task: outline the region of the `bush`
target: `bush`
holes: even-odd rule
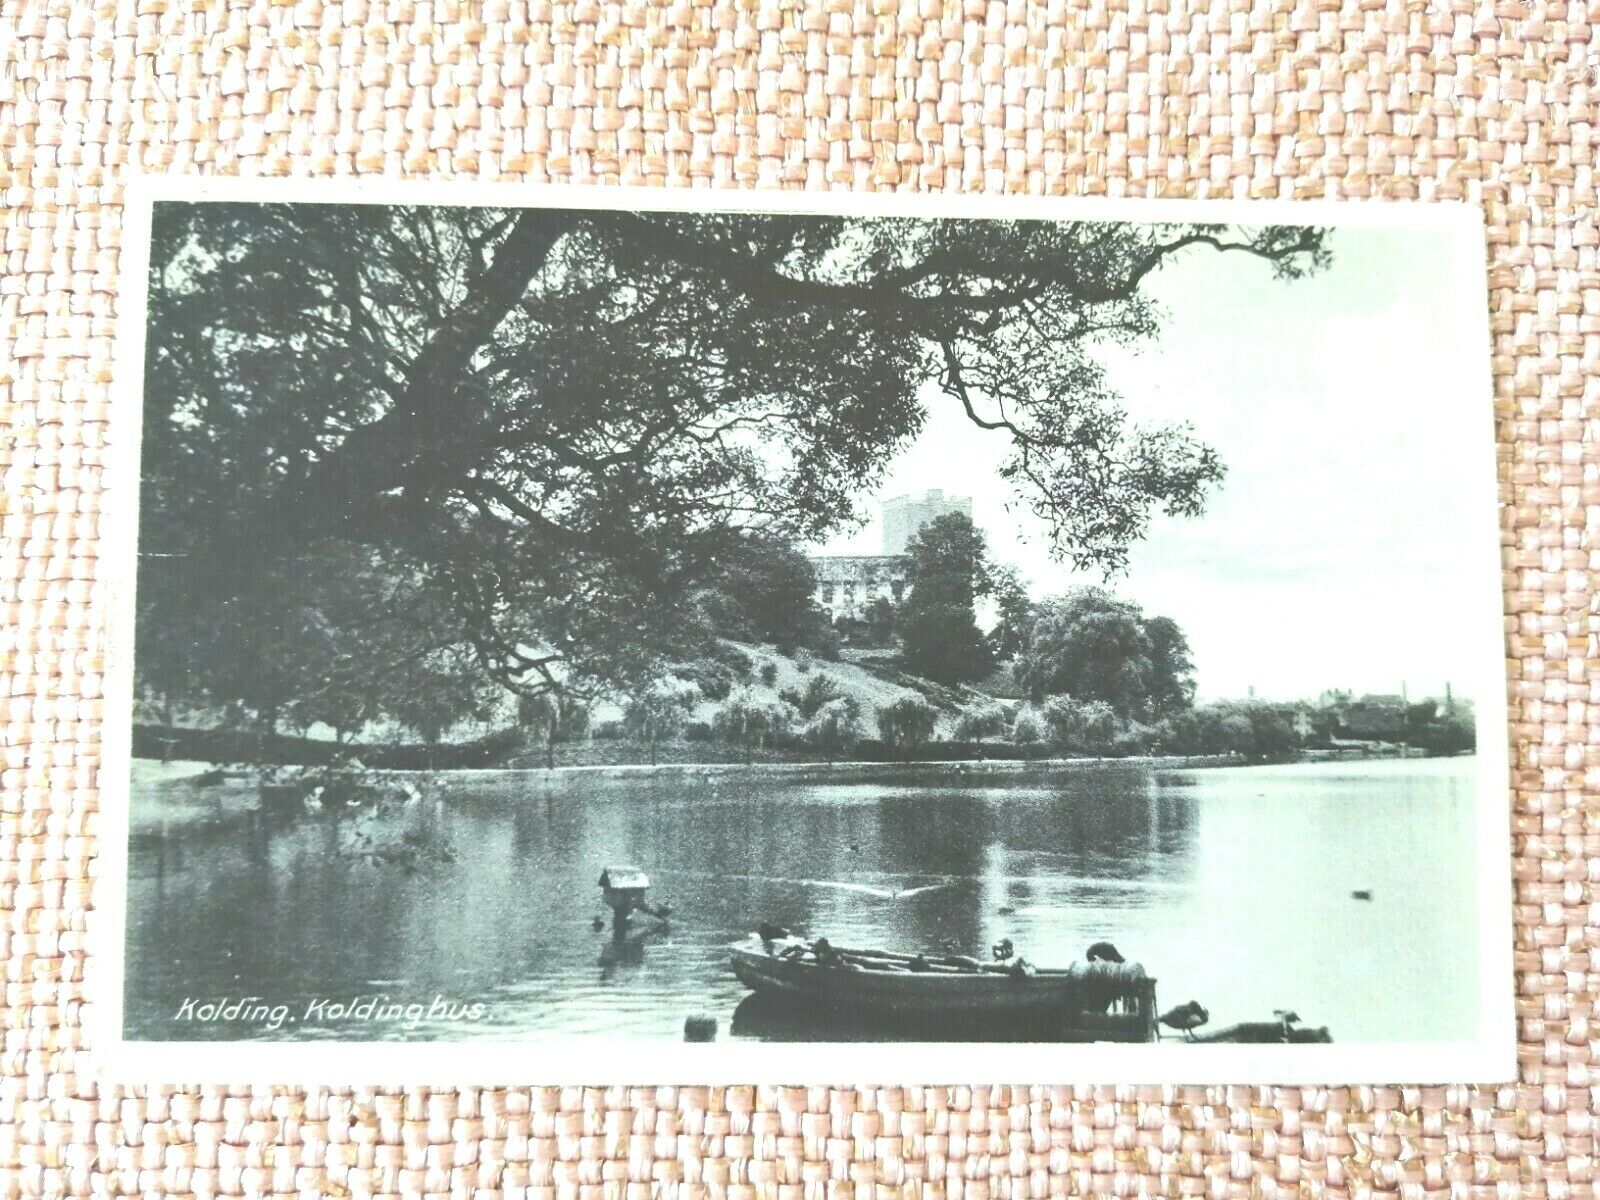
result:
[[[1110,704],[1100,700],[1080,701],[1068,695],[1051,696],[1043,705],[1042,714],[1050,732],[1050,741],[1055,748],[1071,753],[1090,755],[1103,755],[1111,753],[1118,737],[1123,732],[1124,724]]]
[[[877,719],[880,735],[885,743],[896,749],[912,749],[930,742],[937,719],[936,709],[919,697],[907,696],[879,709]]]
[[[964,711],[955,725],[953,736],[956,740],[974,742],[1002,736],[1007,732],[1007,717],[1004,709],[997,704],[990,702],[980,704]]]
[[[814,635],[812,644],[815,654],[824,661],[836,662],[840,660],[844,638],[834,626],[823,624]]]
[[[804,693],[792,702],[803,718],[811,718],[827,705],[841,697],[840,691],[830,678],[820,673],[811,677]]]
[[[610,720],[597,723],[593,728],[592,735],[596,740],[617,740],[625,736],[626,732],[623,722],[619,720]]]
[[[1142,756],[1152,752],[1157,742],[1157,729],[1137,722],[1130,722],[1112,739],[1111,753],[1120,756]]]
[[[734,694],[715,715],[712,727],[718,739],[737,745],[741,745],[752,751],[770,746],[788,734],[793,724],[792,710],[785,704],[767,699],[751,691],[745,690]]]
[[[710,724],[706,722],[694,721],[684,725],[683,736],[686,741],[704,743],[713,740],[713,732]]]
[[[748,680],[753,672],[753,662],[749,655],[735,647],[717,640],[710,651],[710,658],[715,662],[727,668],[732,678],[738,681]]]
[[[775,664],[767,663],[760,668],[759,676],[763,684],[769,688],[775,685],[777,676],[777,669]]]
[[[1030,706],[1023,706],[1018,712],[1012,724],[1011,737],[1012,743],[1022,746],[1041,745],[1049,738],[1049,728],[1044,719],[1038,711]]]
[[[730,668],[720,663],[712,662],[690,664],[676,669],[675,676],[693,683],[704,698],[714,701],[724,700],[731,693],[736,677]]]
[[[1301,745],[1291,715],[1281,706],[1258,700],[1218,702],[1200,706],[1167,719],[1156,729],[1158,742],[1168,752],[1183,754],[1218,754],[1231,753],[1260,758],[1270,758],[1290,754]]]
[[[852,749],[867,737],[867,729],[862,717],[860,704],[852,697],[841,696],[827,702],[817,709],[802,731],[802,736],[808,745],[832,753]]]
[[[651,765],[655,765],[658,744],[662,741],[671,739],[680,733],[697,698],[696,686],[676,678],[656,681],[640,689],[628,698],[623,724],[630,734],[644,741],[649,748]]]

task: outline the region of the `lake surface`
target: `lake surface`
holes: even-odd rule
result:
[[[983,957],[1004,936],[1037,965],[1064,965],[1104,939],[1156,976],[1162,1010],[1194,997],[1210,1008],[1213,1029],[1289,1007],[1342,1042],[1470,1039],[1478,1011],[1472,758],[1169,771],[1131,766],[930,785],[926,779],[845,784],[733,778],[585,784],[562,796],[456,783],[446,793],[380,813],[308,816],[274,828],[190,827],[134,839],[130,858],[126,1031],[134,1039],[322,1037],[347,1039],[681,1037],[686,1016],[716,1016],[723,1037],[816,1037],[816,1033],[732,1017],[745,992],[728,970],[726,948],[766,919],[847,945],[915,949],[955,946]],[[634,862],[651,875],[651,900],[673,906],[669,931],[619,946],[595,926],[602,866]],[[336,1005],[482,1003],[481,1015],[380,1021]],[[203,1005],[252,997],[290,1012],[287,1021],[206,1019]]]

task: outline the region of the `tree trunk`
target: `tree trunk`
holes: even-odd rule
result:
[[[271,539],[274,532],[284,539],[303,536],[305,526],[337,521],[352,504],[362,503],[403,481],[407,471],[423,453],[432,459],[431,472],[448,469],[435,460],[476,456],[480,448],[461,432],[472,426],[475,411],[463,411],[459,385],[474,355],[488,342],[503,319],[520,302],[559,239],[580,220],[560,209],[525,208],[464,301],[448,316],[404,371],[404,383],[396,389],[394,406],[381,418],[350,431],[341,444],[296,484],[271,499],[249,524],[255,536]]]

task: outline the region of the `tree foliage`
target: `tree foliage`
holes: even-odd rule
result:
[[[880,736],[888,746],[901,750],[910,750],[924,745],[932,739],[938,716],[932,705],[916,696],[905,696],[879,708],[877,718]]]
[[[624,712],[623,726],[631,734],[647,743],[651,765],[656,765],[659,742],[676,737],[683,729],[699,693],[695,686],[675,678],[667,678],[654,681],[636,690],[628,699]]]
[[[988,551],[982,535],[964,513],[949,513],[928,523],[913,537],[907,548],[909,594],[899,607],[898,620],[903,657],[908,670],[938,682],[953,683],[978,679],[989,669],[988,646],[976,622],[976,600],[987,593],[990,585]]]
[[[1025,705],[1018,710],[1011,729],[1011,739],[1014,744],[1021,746],[1032,746],[1044,743],[1049,736],[1049,726],[1036,708]]]
[[[990,591],[996,610],[996,621],[989,638],[993,656],[996,660],[1004,662],[1015,658],[1023,649],[1033,620],[1034,604],[1015,567],[1003,565],[992,569]]]
[[[1081,701],[1103,701],[1121,717],[1145,721],[1156,719],[1187,708],[1193,697],[1193,667],[1186,639],[1177,625],[1164,617],[1147,618],[1140,607],[1098,588],[1079,588],[1038,605],[1025,643],[1016,660],[1016,678],[1036,704],[1053,695],[1068,694]]]
[[[750,689],[742,689],[733,694],[715,715],[712,727],[715,734],[720,740],[745,747],[752,758],[755,751],[769,747],[790,733],[795,722],[794,710],[784,703],[770,699]]]
[[[955,725],[953,736],[958,741],[982,741],[1003,736],[1008,731],[1009,723],[1006,710],[996,703],[989,702],[979,704],[965,710]]]
[[[555,748],[559,742],[580,738],[588,729],[590,714],[589,706],[575,696],[556,691],[547,691],[518,698],[518,721],[526,731],[543,744],[546,768],[553,769],[555,764]]]
[[[1290,753],[1300,745],[1292,718],[1282,706],[1258,700],[1235,700],[1206,704],[1171,716],[1158,727],[1158,743],[1166,752],[1184,754],[1239,754],[1251,757],[1271,757]]]
[[[1126,724],[1111,705],[1102,700],[1081,700],[1068,695],[1052,695],[1045,702],[1040,713],[1049,731],[1049,740],[1054,748],[1071,754],[1105,755],[1113,752]]]
[[[1078,565],[1117,569],[1156,513],[1195,514],[1223,466],[1187,427],[1143,428],[1130,421],[1096,356],[1096,346],[1151,337],[1160,318],[1142,284],[1167,261],[1199,247],[1258,256],[1283,278],[1320,266],[1327,256],[1320,230],[1085,222],[936,220],[364,205],[160,203],[155,211],[149,272],[139,626],[141,683],[270,716],[327,674],[291,644],[316,627],[383,673],[389,646],[463,649],[478,670],[523,693],[570,687],[574,676],[631,687],[703,632],[684,620],[685,602],[749,538],[810,541],[833,530],[923,424],[928,383],[983,431],[1010,443],[1004,474],[1050,531],[1053,551]],[[398,595],[399,617],[334,594],[342,587]]]
[[[848,696],[838,696],[826,702],[811,715],[802,729],[802,736],[808,745],[830,754],[849,752],[867,737],[867,729],[859,702]]]
[[[815,604],[816,576],[810,560],[791,543],[751,534],[740,537],[730,550],[708,555],[706,583],[699,602],[713,633],[737,640],[773,643],[786,653],[802,647],[827,653],[836,640],[825,613]]]

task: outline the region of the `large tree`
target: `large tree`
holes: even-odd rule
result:
[[[899,607],[897,622],[905,664],[910,671],[945,684],[978,679],[990,668],[989,648],[976,623],[976,600],[990,589],[990,565],[985,541],[968,516],[951,512],[928,523],[913,537],[907,548],[909,594]]]
[[[429,613],[427,641],[467,647],[480,669],[525,694],[586,679],[639,680],[684,638],[683,604],[714,562],[749,535],[805,541],[833,529],[922,425],[929,381],[979,429],[1010,442],[1005,475],[1049,528],[1055,553],[1080,565],[1118,568],[1154,513],[1196,514],[1223,466],[1187,427],[1141,428],[1130,421],[1094,353],[1097,344],[1151,337],[1160,318],[1143,285],[1155,270],[1192,249],[1253,255],[1289,279],[1325,261],[1324,234],[1314,229],[1032,221],[975,221],[361,205],[160,203],[155,212],[149,280],[140,629],[142,674],[220,703],[278,704],[219,662],[270,658],[283,633],[331,620],[315,588],[294,590],[316,560],[358,562],[377,588],[414,589]],[[276,607],[260,638],[241,614],[270,591]],[[379,628],[381,607],[355,618],[351,629]]]
[[[1009,565],[1002,565],[992,570],[990,591],[996,611],[996,621],[989,638],[993,654],[998,661],[1012,660],[1023,648],[1032,622],[1034,610],[1033,602],[1017,569]]]
[[[1068,695],[1081,702],[1104,701],[1119,717],[1149,722],[1189,708],[1194,694],[1193,667],[1186,638],[1176,623],[1165,617],[1147,617],[1138,604],[1118,598],[1101,588],[1083,587],[1038,604],[1026,641],[1015,661],[1016,678],[1035,704],[1052,695]]]
[[[698,607],[705,616],[708,632],[731,638],[774,643],[786,651],[799,647],[827,650],[838,638],[814,599],[818,581],[810,559],[790,543],[752,534],[741,538],[730,550],[707,559],[707,583],[698,598]]]

